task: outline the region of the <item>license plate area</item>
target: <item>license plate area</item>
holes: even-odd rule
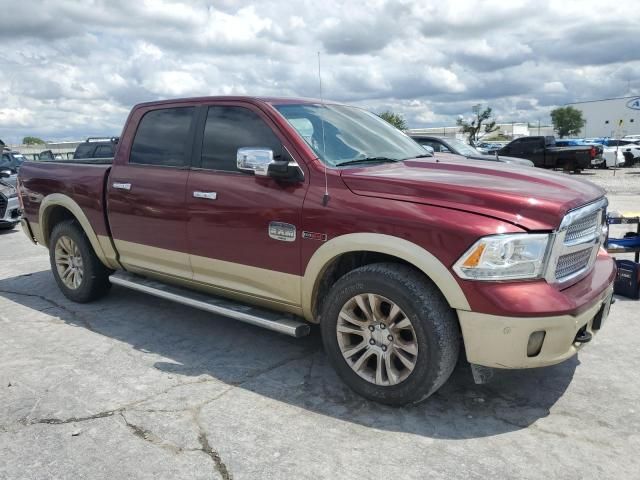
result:
[[[594,318],[592,324],[592,330],[599,330],[602,326],[607,318],[609,314],[612,301],[613,294],[609,294],[603,303],[600,309]]]

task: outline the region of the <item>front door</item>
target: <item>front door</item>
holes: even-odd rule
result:
[[[185,198],[195,127],[195,108],[182,106],[148,111],[141,119],[133,141],[128,159],[117,159],[109,178],[108,193],[108,213],[111,231],[121,264],[129,270],[141,273],[156,273],[189,280],[192,276],[188,255],[187,226]]]
[[[216,288],[233,296],[253,297],[257,303],[273,302],[297,306],[300,302],[300,267],[301,213],[307,182],[287,183],[267,177],[259,177],[237,169],[237,150],[244,147],[272,148],[275,157],[292,159],[286,147],[285,140],[273,122],[258,108],[249,104],[226,103],[209,105],[201,115],[203,126],[198,129],[195,145],[194,162],[187,185],[188,235],[194,280]]]

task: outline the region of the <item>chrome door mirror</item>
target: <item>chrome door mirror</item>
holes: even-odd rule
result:
[[[258,176],[267,176],[269,171],[269,166],[275,162],[274,157],[273,150],[265,147],[246,147],[237,149],[237,168],[240,170],[253,172]]]
[[[11,170],[6,169],[2,169],[1,171],[0,169],[0,178],[7,178],[11,177],[12,173]]]

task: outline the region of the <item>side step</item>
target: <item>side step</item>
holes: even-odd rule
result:
[[[224,298],[211,296],[182,288],[173,286],[126,272],[119,271],[108,277],[111,283],[203,310],[231,318],[264,328],[295,337],[300,337],[310,334],[310,325],[302,319],[290,314],[276,312],[235,302]]]

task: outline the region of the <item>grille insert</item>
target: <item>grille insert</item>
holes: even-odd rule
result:
[[[595,236],[599,235],[599,229],[601,221],[601,209],[591,214],[578,220],[569,226],[566,233],[564,243],[568,245],[579,243],[593,239]]]
[[[563,255],[558,258],[555,274],[556,279],[560,281],[585,269],[589,266],[589,262],[593,252],[593,247],[590,247],[583,250]]]

